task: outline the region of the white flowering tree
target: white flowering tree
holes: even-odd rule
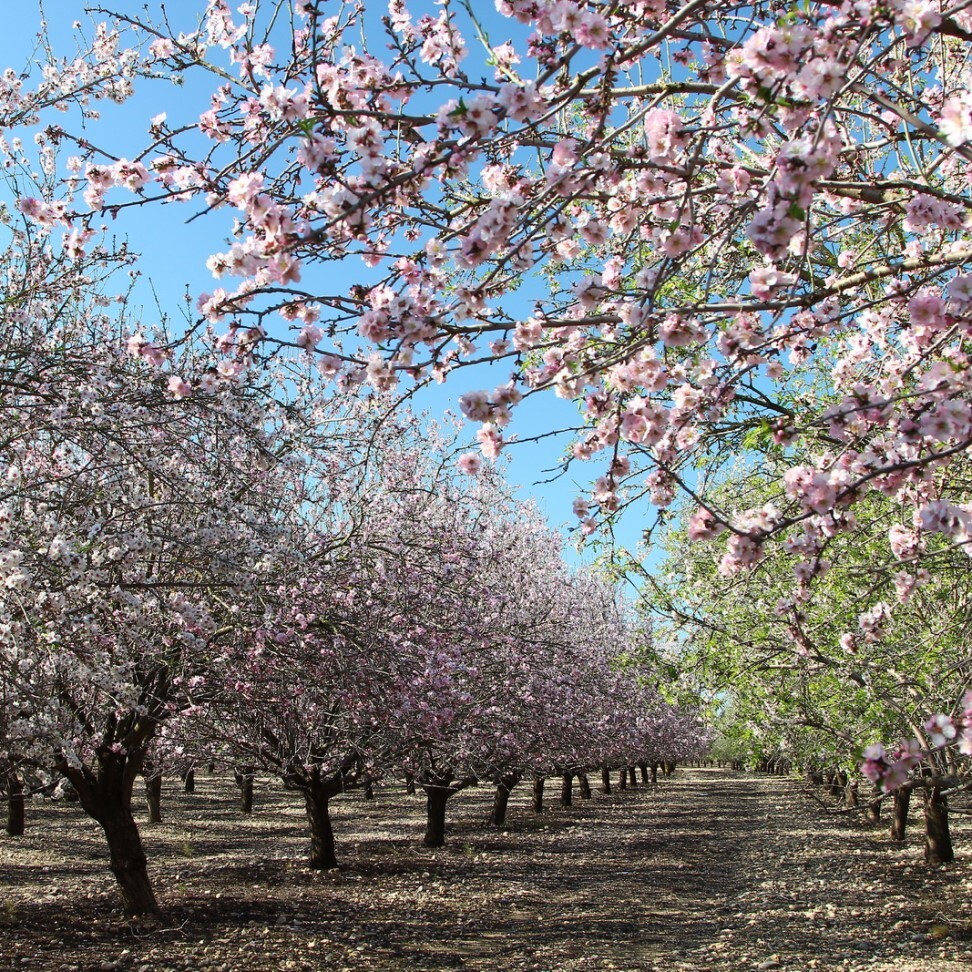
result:
[[[63,774],[76,788],[82,806],[104,829],[125,912],[133,916],[157,909],[130,804],[132,787],[153,737],[167,718],[191,703],[193,688],[217,646],[233,627],[235,610],[271,573],[277,548],[272,517],[273,461],[261,423],[262,409],[227,385],[185,403],[180,400],[179,385],[118,346],[118,322],[98,313],[84,295],[86,280],[69,264],[57,285],[5,301],[6,350],[19,356],[4,389],[5,437],[0,451],[2,522],[0,637],[4,746],[18,762]]]

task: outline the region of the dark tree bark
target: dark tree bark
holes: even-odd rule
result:
[[[586,774],[581,773],[577,775],[579,789],[580,795],[582,799],[592,799],[592,794],[591,787],[588,778]]]
[[[905,838],[909,812],[912,790],[907,788],[898,788],[893,793],[893,801],[890,834],[890,838],[895,841],[903,841]]]
[[[318,869],[332,869],[338,866],[336,857],[334,836],[329,811],[330,796],[326,788],[319,786],[310,786],[304,792],[306,813],[311,834],[311,849],[309,863],[310,867]]]
[[[424,785],[427,796],[427,826],[423,842],[427,847],[434,848],[443,846],[445,841],[445,814],[447,801],[454,791],[447,785]]]
[[[619,772],[618,784],[618,788],[623,791],[627,789],[627,767],[622,767]]]
[[[154,824],[162,823],[161,805],[162,777],[161,773],[152,771],[144,777],[148,815],[148,822]]]
[[[375,794],[373,781],[369,780],[363,784],[363,796],[365,800],[375,800]]]
[[[641,782],[644,786],[649,784],[649,772],[647,763],[641,761],[638,765],[641,778]]]
[[[607,794],[611,793],[610,769],[606,766],[602,766],[601,771],[601,792]]]
[[[189,768],[182,774],[182,778],[184,786],[184,792],[187,794],[193,794],[195,789],[194,772],[194,768]]]
[[[120,887],[123,909],[126,916],[132,917],[158,913],[159,909],[147,872],[147,861],[137,826],[129,808],[117,807],[106,813],[100,822],[105,833],[109,848],[111,869]]]
[[[658,776],[659,764],[656,762],[652,762],[650,769],[650,777],[652,786],[657,786],[658,780]]]
[[[925,851],[925,860],[930,864],[937,865],[949,863],[954,860],[954,854],[949,827],[947,799],[942,793],[940,787],[932,786],[925,790],[924,811],[926,832]]]
[[[533,778],[531,809],[534,814],[539,814],[543,812],[544,793],[545,777],[536,773]]]
[[[6,776],[7,794],[8,798],[6,830],[7,835],[13,837],[23,836],[25,829],[25,802],[23,782],[16,770],[10,769]]]
[[[415,779],[413,773],[405,773],[406,793],[409,795],[415,795],[416,791]]]
[[[347,765],[327,775],[322,775],[320,767],[295,767],[281,775],[286,788],[300,790],[304,797],[305,811],[310,833],[310,843],[309,866],[316,869],[332,869],[337,867],[334,836],[329,808],[330,800],[345,791]]]
[[[127,754],[114,752],[105,748],[99,750],[94,767],[62,765],[58,768],[74,787],[84,810],[102,826],[109,849],[111,869],[118,883],[123,910],[127,918],[158,914],[159,908],[147,871],[147,862],[139,832],[131,811],[131,799],[134,782],[143,765],[145,754],[144,748],[131,746]]]
[[[876,784],[872,787],[871,800],[865,810],[864,814],[867,821],[876,824],[880,822],[881,816],[881,803],[875,801],[880,797],[882,792],[880,787]]]
[[[562,773],[562,783],[560,801],[560,805],[565,808],[572,806],[572,796],[573,774],[567,773]]]
[[[252,813],[253,805],[254,767],[250,766],[235,767],[234,776],[236,784],[240,790],[240,809],[243,814],[248,815]]]
[[[489,819],[489,823],[494,826],[501,826],[505,824],[508,806],[508,802],[511,791],[520,781],[520,774],[510,774],[501,778],[496,785],[492,810]]]
[[[633,766],[628,767],[628,784],[631,788],[635,788],[637,784],[636,768],[632,765]]]

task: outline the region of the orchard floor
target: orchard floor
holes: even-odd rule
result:
[[[955,972],[972,969],[972,816],[953,815],[957,861],[947,868],[928,870],[921,859],[920,813],[914,808],[910,838],[902,848],[887,842],[884,826],[872,829],[847,816],[829,815],[793,781],[700,769],[681,769],[654,789],[639,787],[533,817],[526,808],[527,787],[514,790],[507,829],[490,832],[483,824],[490,796],[486,789],[467,791],[450,800],[448,846],[435,852],[421,847],[423,801],[394,788],[365,803],[357,793],[333,804],[342,869],[319,874],[301,865],[306,843],[302,810],[294,795],[266,782],[257,785],[255,814],[241,817],[231,783],[199,774],[195,795],[164,790],[165,824],[141,826],[166,919],[154,926],[125,923],[118,912],[99,830],[73,805],[34,801],[28,808],[28,835],[17,839],[0,836],[0,971],[117,972],[323,970],[476,970],[480,972],[598,972],[602,970],[857,970],[871,972]],[[553,809],[558,794],[549,784],[547,798]]]

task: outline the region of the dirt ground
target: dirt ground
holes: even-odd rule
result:
[[[556,787],[548,785],[549,812],[536,819],[529,811],[527,786],[513,791],[507,828],[491,831],[484,823],[491,794],[486,788],[462,793],[450,801],[448,845],[437,852],[421,847],[424,801],[393,788],[367,803],[356,793],[333,804],[341,870],[319,873],[302,865],[307,843],[302,808],[295,795],[268,781],[258,782],[253,816],[240,815],[231,781],[199,774],[195,795],[181,794],[177,780],[163,790],[163,825],[141,825],[165,919],[156,925],[126,923],[120,916],[100,830],[74,805],[32,801],[25,838],[0,837],[0,970],[24,972],[166,972],[268,972],[272,970],[465,970],[562,972],[732,970],[858,970],[862,972],[965,972],[972,967],[972,817],[953,814],[957,862],[931,871],[922,861],[919,807],[913,808],[910,838],[902,848],[887,841],[885,826],[869,827],[852,817],[827,814],[792,781],[707,769],[681,769],[656,789],[642,787],[558,808]]]

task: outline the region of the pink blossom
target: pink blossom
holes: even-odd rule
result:
[[[482,469],[482,461],[479,455],[472,453],[464,453],[457,462],[458,469],[464,474],[471,476],[478,476]]]
[[[725,530],[725,525],[717,520],[712,513],[704,508],[700,508],[694,513],[689,522],[687,532],[689,539],[695,541],[709,539],[718,535]]]
[[[171,375],[167,382],[167,390],[176,400],[180,400],[190,396],[192,392],[192,386],[178,375]]]
[[[687,145],[690,134],[680,115],[670,110],[654,108],[645,115],[644,128],[647,141],[649,157],[653,162],[671,162],[676,154]]]

